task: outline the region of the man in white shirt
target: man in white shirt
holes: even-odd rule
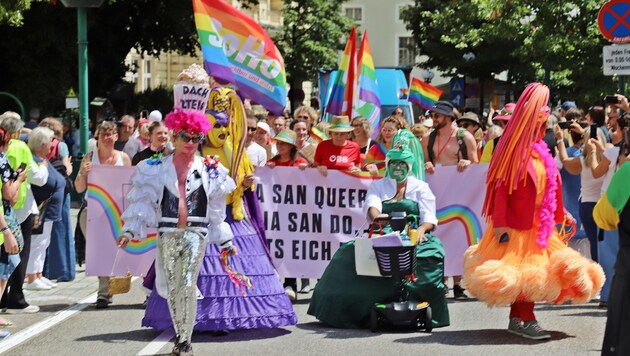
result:
[[[266,165],[267,159],[267,153],[265,149],[253,140],[257,129],[257,121],[255,117],[247,117],[247,128],[246,147],[247,154],[252,164],[256,167],[262,167]]]

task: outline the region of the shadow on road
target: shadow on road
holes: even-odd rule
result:
[[[290,331],[278,328],[276,329],[266,329],[242,330],[232,331],[226,335],[218,336],[210,332],[199,332],[195,331],[193,334],[193,343],[216,343],[235,342],[264,339],[270,339],[286,335],[291,333]],[[161,332],[149,328],[117,333],[107,333],[87,336],[76,339],[76,341],[100,341],[108,343],[117,343],[127,341],[149,341],[157,337]]]
[[[419,334],[415,337],[394,340],[394,342],[408,344],[439,344],[460,346],[473,345],[521,345],[535,344],[548,341],[529,340],[519,336],[508,333],[506,329],[484,329],[480,330],[469,330],[443,331],[439,330],[430,334]],[[548,331],[551,335],[551,341],[556,341],[575,337],[559,331]]]
[[[321,334],[328,339],[342,339],[363,338],[379,336],[379,333],[374,333],[367,329],[349,329],[335,328],[320,322],[311,322],[307,323],[302,323],[295,326],[300,329],[314,332],[316,334]],[[395,330],[390,333],[411,333],[416,332],[409,330]]]
[[[596,303],[590,303],[588,304],[582,304],[578,305],[572,304],[563,304],[559,305],[545,304],[537,304],[534,311],[542,311],[573,310],[600,310]]]
[[[218,336],[211,332],[199,332],[195,331],[193,335],[193,343],[214,343],[237,342],[253,340],[259,340],[277,338],[291,333],[291,331],[280,328],[275,328],[271,329],[261,329],[235,330],[231,331],[226,335],[220,335]]]

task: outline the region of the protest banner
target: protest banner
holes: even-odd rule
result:
[[[435,173],[426,175],[427,181],[436,198],[436,212],[439,223],[434,234],[440,238],[445,250],[445,276],[458,276],[463,274],[463,254],[469,246],[477,243],[482,236],[486,228],[486,221],[481,214],[486,188],[485,186],[488,164],[472,164],[463,172],[458,172],[456,166],[438,166]]]
[[[116,238],[120,236],[123,223],[121,216],[126,206],[124,198],[131,188],[131,178],[136,170],[132,167],[94,165],[91,170],[88,177],[87,202],[88,202],[87,219],[86,250],[86,274],[96,276],[110,276],[114,267],[114,276],[125,276],[129,270],[134,276],[142,276],[147,272],[155,257],[156,237],[155,230],[151,231],[147,239],[143,241],[131,241],[126,248],[121,250],[115,267],[114,264],[117,251]]]
[[[324,177],[314,169],[299,170],[289,167],[277,167],[272,169],[264,167],[256,170],[258,184],[256,188],[265,222],[265,227],[272,257],[280,275],[286,277],[302,277],[319,278],[340,244],[353,239],[357,232],[367,228],[366,219],[363,213],[363,202],[372,179],[359,178],[337,171],[329,171],[328,177]],[[457,172],[455,166],[441,167],[432,175],[427,175],[427,180],[436,198],[437,215],[439,222],[435,233],[441,240],[446,251],[445,266],[445,276],[461,275],[463,267],[463,253],[472,244],[477,243],[485,229],[485,221],[480,215],[485,193],[486,164],[471,165],[465,172]]]
[[[291,167],[261,168],[256,169],[256,192],[259,198],[272,259],[281,277],[319,278],[340,245],[363,233],[368,226],[363,211],[363,203],[372,178],[358,177],[331,170],[325,178],[315,169],[300,170]],[[465,172],[457,172],[455,166],[439,167],[434,175],[427,175],[427,180],[436,197],[438,226],[434,234],[440,238],[446,251],[445,274],[449,276],[462,274],[462,257],[465,250],[480,239],[485,229],[485,221],[480,215],[485,193],[486,164],[471,165]],[[95,166],[89,176],[88,193],[88,226],[86,254],[86,272],[90,275],[110,275],[117,250],[115,239],[119,236],[123,223],[120,218],[125,206],[124,197],[131,188],[130,180],[134,170],[132,167]],[[156,236],[153,232],[147,240],[131,242],[121,253],[113,274],[124,275],[128,270],[134,275],[144,275],[155,257]]]
[[[302,171],[292,167],[277,167],[272,169],[264,167],[256,170],[257,181],[256,190],[263,214],[267,239],[269,243],[271,255],[280,275],[286,277],[319,278],[335,252],[341,244],[352,239],[358,231],[367,228],[366,219],[363,215],[363,204],[371,179],[363,179],[330,169],[327,177],[323,177],[315,168]]]

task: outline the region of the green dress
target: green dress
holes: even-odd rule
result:
[[[323,323],[340,328],[365,328],[369,326],[371,307],[376,303],[388,303],[396,300],[395,281],[391,278],[360,276],[356,274],[355,263],[355,245],[353,240],[339,247],[316,286],[307,313],[314,316]],[[442,327],[450,324],[446,298],[444,294],[444,249],[438,237],[426,233],[427,240],[416,247],[417,264],[415,271],[416,281],[406,285],[410,294],[408,299],[419,302],[428,301],[432,309],[433,327]],[[383,213],[388,213],[394,211],[404,211],[408,214],[419,214],[417,203],[407,199],[396,202],[383,202]],[[387,233],[392,231],[389,226],[385,226],[382,232]]]

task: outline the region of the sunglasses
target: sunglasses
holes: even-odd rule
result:
[[[464,122],[463,124],[462,122],[459,126],[463,128],[468,128],[469,126],[473,126],[473,124],[472,123]]]
[[[296,117],[299,119],[302,119],[307,120],[311,118],[309,116],[301,115]]]
[[[177,137],[181,139],[186,143],[190,142],[191,141],[194,143],[198,143],[204,140],[204,138],[203,136],[199,134],[200,135],[191,136],[187,135],[184,131],[180,131],[177,135]]]
[[[257,129],[257,127],[249,127],[246,129],[250,132],[255,132]]]

